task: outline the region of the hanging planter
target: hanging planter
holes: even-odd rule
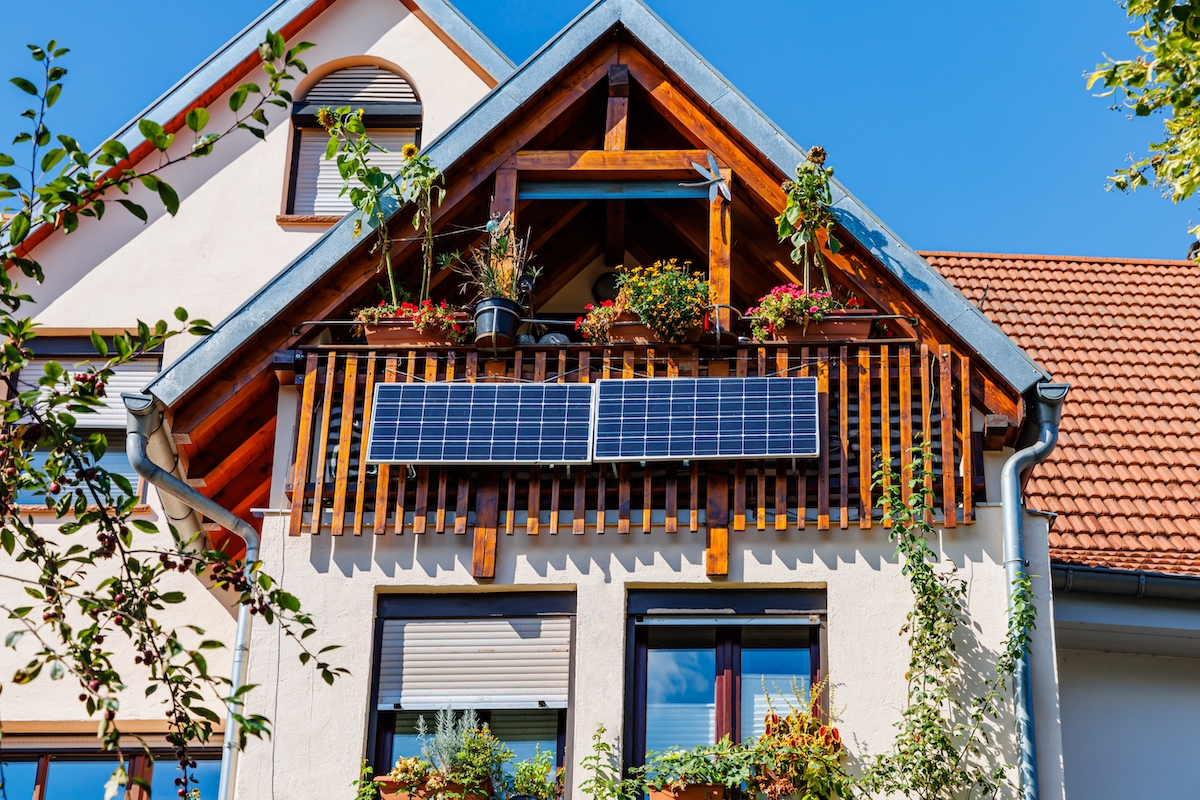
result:
[[[523,322],[521,305],[509,299],[497,297],[480,300],[476,307],[474,319],[475,327],[475,342],[477,346],[493,350],[510,349],[515,345],[517,333]]]
[[[491,784],[489,780],[475,790],[469,790],[461,784],[439,780],[437,791],[429,787],[430,779],[424,779],[414,786],[409,785],[385,775],[373,779],[379,791],[380,800],[453,800],[487,800],[490,795]]]

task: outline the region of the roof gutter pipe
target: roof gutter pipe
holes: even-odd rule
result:
[[[1062,405],[1070,388],[1068,384],[1041,383],[1036,386],[1037,401],[1038,439],[1034,444],[1018,451],[1005,462],[1001,475],[1004,565],[1009,592],[1009,616],[1013,611],[1012,585],[1025,575],[1026,562],[1023,535],[1023,515],[1024,507],[1021,488],[1021,473],[1047,459],[1057,443]],[[1022,800],[1038,800],[1039,794],[1033,710],[1030,656],[1027,650],[1017,663],[1014,681],[1019,762],[1018,766]]]
[[[1082,592],[1136,597],[1181,600],[1194,602],[1200,600],[1200,577],[1194,576],[1172,575],[1142,571],[1129,571],[1070,565],[1053,565],[1052,570],[1054,592]]]
[[[164,447],[169,458],[175,459],[171,443],[163,426],[163,411],[160,403],[149,394],[121,394],[127,410],[127,455],[136,473],[160,490],[165,509],[173,522],[187,520],[194,524],[195,530],[202,530],[196,512],[206,516],[242,538],[246,547],[246,562],[251,563],[258,559],[260,538],[256,530],[246,522],[189,486],[177,475],[162,468],[147,453],[152,448],[159,453]],[[233,715],[239,712],[241,702],[228,700],[218,793],[218,800],[233,800],[237,767],[240,751],[238,747],[239,727]],[[245,685],[247,673],[251,624],[250,605],[241,604],[238,611],[231,675],[230,697],[237,697],[239,689]],[[182,504],[187,514],[174,514],[170,507]]]

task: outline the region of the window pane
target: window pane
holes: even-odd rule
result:
[[[539,746],[543,752],[554,753],[557,762],[557,736],[559,711],[555,709],[531,709],[527,710],[481,710],[476,712],[482,721],[487,721],[493,734],[514,752],[514,762],[532,758]],[[422,712],[396,712],[393,738],[392,759],[419,756],[422,750],[418,734],[419,717],[424,717],[428,733],[432,735],[435,725],[436,711]]]
[[[139,477],[129,462],[123,437],[119,435],[109,435],[106,453],[98,460],[98,465],[110,473],[122,475],[128,479],[134,492],[137,492]],[[24,489],[18,492],[17,503],[44,506],[46,496],[38,494],[32,489]],[[48,450],[37,450],[31,456],[31,465],[38,469],[43,469]],[[119,492],[114,485],[114,495]],[[57,500],[61,494],[52,496]],[[79,435],[86,437],[86,432]]]
[[[37,761],[29,761],[17,762],[7,761],[0,763],[0,800],[31,800],[33,793],[36,779]]]
[[[760,736],[764,730],[764,720],[769,706],[782,715],[788,713],[791,707],[802,703],[807,704],[810,692],[811,672],[808,630],[803,628],[746,628],[743,632],[741,654],[741,732],[743,738]]]
[[[711,629],[685,629],[656,628],[648,631],[647,669],[646,752],[667,750],[676,747],[687,748],[715,742],[715,679],[716,665],[715,632]]]
[[[175,800],[179,787],[174,784],[175,780],[183,776],[177,760],[172,760],[165,755],[155,761],[152,774],[151,783],[152,800]],[[199,790],[201,800],[215,800],[219,786],[220,770],[220,759],[201,760],[196,758],[197,768],[189,770],[189,790],[194,791]]]
[[[104,786],[119,764],[115,756],[101,759],[74,759],[70,760],[51,758],[43,800],[103,800],[105,792]]]
[[[514,752],[514,762],[532,759],[536,754],[538,747],[543,752],[553,753],[557,764],[558,756],[557,749],[559,712],[554,709],[531,709],[529,710],[494,710],[490,712],[490,725],[492,732]]]

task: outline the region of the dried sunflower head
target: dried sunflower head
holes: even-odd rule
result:
[[[334,116],[327,108],[323,108],[318,111],[316,115],[318,123],[327,131],[329,131],[336,121]]]
[[[806,156],[807,160],[819,166],[824,164],[827,156],[825,149],[820,146],[813,146],[808,152]]]

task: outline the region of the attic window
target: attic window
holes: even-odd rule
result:
[[[342,216],[353,209],[348,197],[338,195],[343,185],[334,160],[324,160],[328,137],[317,123],[316,112],[322,108],[336,108],[344,106],[364,110],[364,119],[371,139],[389,152],[374,152],[371,163],[389,171],[398,171],[402,161],[401,148],[408,143],[420,143],[422,107],[413,85],[401,75],[373,64],[343,68],[321,79],[294,106],[292,120],[295,131],[292,148],[292,165],[287,207],[289,214],[315,217]]]

